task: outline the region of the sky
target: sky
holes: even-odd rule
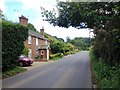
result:
[[[57,9],[56,7],[57,3],[56,0],[33,0],[35,1],[31,0],[1,0],[0,5],[0,7],[8,20],[10,20],[14,22],[18,22],[19,24],[19,18],[22,14],[23,15],[29,19],[28,22],[29,23],[33,24],[35,28],[36,28],[39,32],[41,28],[44,27],[46,33],[47,33],[53,36],[57,36],[59,38],[63,38],[66,42],[66,38],[67,36],[71,38],[69,39],[74,39],[76,37],[89,37],[89,30],[87,29],[79,29],[79,30],[72,27],[66,28],[64,28],[56,26],[55,27],[47,22],[48,21],[43,21],[43,17],[41,15],[41,11],[40,7],[42,7],[48,10],[53,10],[53,7],[57,13]],[[91,36],[93,35],[92,33]]]

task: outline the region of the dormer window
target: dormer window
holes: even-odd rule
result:
[[[28,44],[32,44],[32,38],[29,34],[28,39]]]

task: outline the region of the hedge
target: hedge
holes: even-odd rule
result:
[[[13,23],[9,21],[3,21],[2,24],[2,70],[4,71],[10,68],[11,67],[12,67],[16,66],[18,61],[18,57],[22,54],[22,51],[24,47],[24,41],[27,39],[28,35],[28,28],[25,26],[15,23]]]

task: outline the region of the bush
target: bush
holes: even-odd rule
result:
[[[24,48],[22,52],[22,54],[25,54],[23,55],[28,56],[29,50],[25,45]]]
[[[58,53],[56,54],[52,54],[50,55],[50,59],[56,58],[57,57],[61,58],[65,55],[62,53]]]
[[[18,61],[18,55],[19,57],[22,53],[22,51],[24,47],[24,41],[27,39],[28,35],[28,28],[25,26],[18,24],[13,23],[8,21],[3,21],[2,24],[2,61],[3,59],[2,64],[2,70],[4,71],[8,69],[10,69],[8,68],[14,66],[18,65],[16,64]]]
[[[40,56],[38,55],[36,55],[35,59],[38,60],[40,59]]]
[[[120,88],[120,65],[111,66],[104,62],[102,61],[105,61],[101,58],[97,59],[92,50],[90,50],[90,56],[93,68],[96,75],[96,78],[101,89],[104,88]]]

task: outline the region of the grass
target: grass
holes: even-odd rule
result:
[[[58,60],[62,58],[60,57],[56,57],[52,58],[52,60]]]
[[[16,66],[16,67],[13,68],[9,70],[2,72],[2,78],[5,79],[3,78],[8,78],[9,77],[17,74],[23,72],[27,70],[28,69],[25,69],[21,67]]]
[[[96,58],[95,55],[94,55],[92,50],[90,50],[90,56],[93,70],[95,73],[96,79],[101,90],[105,88],[111,88],[115,89],[116,88],[120,88],[120,65],[112,66],[108,65],[107,63],[103,62],[104,60],[100,58]]]

